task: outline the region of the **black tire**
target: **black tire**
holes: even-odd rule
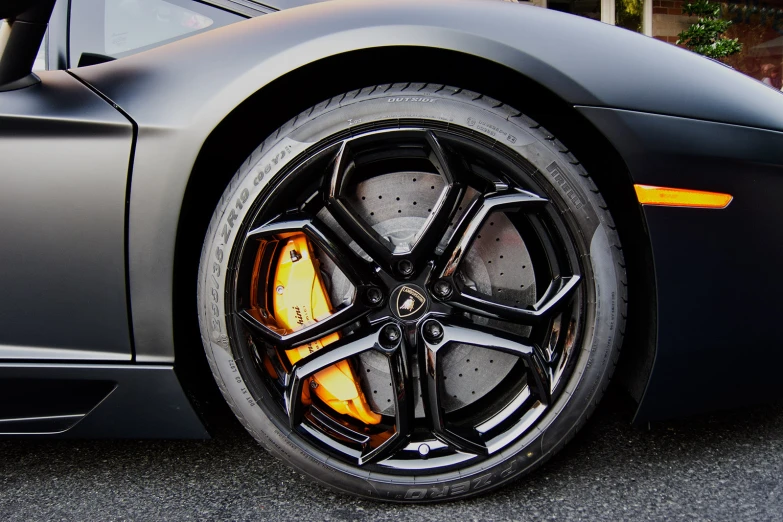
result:
[[[212,219],[204,241],[198,280],[198,309],[202,338],[211,369],[224,397],[243,425],[269,452],[321,484],[340,491],[369,498],[405,502],[427,502],[468,497],[490,491],[537,468],[559,450],[582,427],[604,393],[619,356],[624,333],[627,304],[626,275],[621,247],[611,214],[597,188],[576,158],[540,125],[505,104],[479,94],[442,85],[422,84],[395,84],[370,87],[326,100],[286,123],[257,148],[243,164],[226,189]],[[279,421],[279,402],[254,381],[244,342],[237,331],[229,296],[236,271],[233,265],[238,235],[244,234],[262,208],[266,190],[320,142],[391,121],[391,126],[431,124],[434,128],[447,129],[494,148],[534,169],[529,176],[546,189],[568,228],[570,243],[581,258],[580,319],[583,323],[566,373],[544,414],[528,430],[501,451],[442,472],[387,474],[342,461]]]

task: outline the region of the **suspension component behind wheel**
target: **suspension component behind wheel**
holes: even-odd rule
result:
[[[332,308],[318,268],[318,261],[314,258],[305,234],[297,233],[287,238],[277,263],[274,282],[274,315],[279,326],[292,331],[308,326],[331,315]],[[338,413],[345,414],[369,424],[378,424],[382,417],[371,410],[350,365],[345,359],[315,374],[305,388],[303,400],[310,402],[311,389],[323,401]],[[339,333],[335,333],[286,351],[287,356],[292,364],[340,338]]]

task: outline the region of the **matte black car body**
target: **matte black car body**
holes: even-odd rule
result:
[[[582,160],[621,219],[617,219],[629,266],[631,314],[621,376],[639,403],[638,422],[780,397],[778,370],[783,361],[774,327],[783,285],[773,272],[783,261],[779,196],[783,191],[783,95],[720,64],[637,34],[557,12],[500,2],[437,0],[396,2],[343,0],[297,8],[239,23],[106,64],[40,74],[41,84],[0,94],[0,237],[5,247],[0,252],[0,318],[0,384],[17,402],[0,407],[0,433],[47,433],[57,436],[198,437],[207,435],[189,400],[200,391],[187,375],[201,351],[195,325],[195,270],[204,229],[223,186],[246,155],[272,130],[312,104],[344,91],[403,78],[460,85],[511,102],[544,123]],[[638,206],[633,193],[633,183],[711,190],[733,194],[734,200],[725,211]],[[74,382],[88,383],[79,401],[67,393],[34,394],[41,380],[67,391]]]

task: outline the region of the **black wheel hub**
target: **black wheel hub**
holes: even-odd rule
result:
[[[235,286],[229,289],[237,334],[254,363],[251,373],[259,396],[277,397],[269,406],[281,423],[313,446],[351,464],[397,472],[436,472],[499,452],[527,433],[561,390],[582,325],[579,255],[569,238],[569,227],[548,185],[536,180],[533,167],[516,157],[507,157],[475,138],[435,129],[411,128],[407,129],[377,129],[316,147],[275,179],[259,200],[241,245],[233,251],[237,275]],[[269,305],[270,281],[268,266],[274,263],[278,239],[295,231],[304,233],[322,261],[322,271],[335,309],[333,315],[296,331],[280,330]],[[308,405],[301,399],[308,377],[342,360],[349,360],[361,380],[370,405],[384,417],[379,425],[364,425],[314,400]],[[428,194],[434,194],[439,179],[440,194],[410,201],[401,200],[422,226],[412,232],[399,224],[407,217],[399,207],[399,217],[373,223],[374,211],[361,187],[368,182],[405,173]],[[341,338],[291,365],[284,351],[338,332]],[[503,286],[503,279],[513,269],[533,271],[535,286],[532,293],[522,284]],[[499,248],[504,245],[525,250],[517,259],[531,259],[532,267],[514,265]],[[492,263],[506,267],[486,277]]]

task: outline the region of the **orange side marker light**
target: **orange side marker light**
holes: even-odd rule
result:
[[[646,205],[681,207],[704,208],[722,209],[727,207],[734,198],[729,194],[695,190],[642,185],[636,184],[634,186],[639,203]]]

